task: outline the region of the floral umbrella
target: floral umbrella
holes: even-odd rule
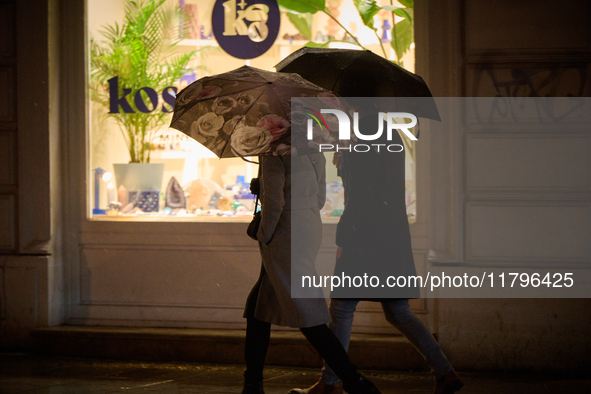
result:
[[[294,154],[298,147],[305,147],[309,145],[304,135],[298,136],[291,136],[291,106],[290,101],[292,97],[335,97],[330,91],[315,85],[296,74],[271,72],[247,66],[244,66],[229,72],[199,79],[188,86],[177,95],[173,117],[170,127],[174,128],[188,135],[209,149],[220,158],[265,155],[277,155]]]

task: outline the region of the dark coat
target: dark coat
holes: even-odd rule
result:
[[[341,171],[345,193],[345,208],[337,227],[336,243],[343,248],[343,252],[335,267],[335,275],[379,277],[378,287],[366,286],[335,289],[331,294],[331,298],[346,298],[381,301],[394,298],[415,298],[419,296],[418,288],[413,287],[409,288],[389,287],[385,285],[388,276],[416,276],[405,199],[405,152],[389,152],[382,146],[379,153],[374,149],[367,152],[343,152]],[[399,134],[394,132],[393,141],[371,141],[366,143],[403,144]],[[361,131],[371,125],[364,117],[359,125]],[[371,134],[375,132],[375,127],[371,127],[371,131],[363,134]]]

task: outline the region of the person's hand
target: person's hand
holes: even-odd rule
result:
[[[341,255],[342,255],[343,247],[339,246],[337,249],[336,254],[336,260],[340,259]]]
[[[342,156],[341,153],[337,152],[335,152],[332,160],[333,163],[337,169],[340,169],[342,160]]]

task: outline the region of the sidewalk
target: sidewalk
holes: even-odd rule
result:
[[[192,363],[168,363],[130,362],[58,357],[45,357],[27,354],[0,354],[0,393],[49,393],[53,394],[120,393],[235,393],[241,393],[243,365],[216,365]],[[460,394],[507,394],[562,393],[566,394],[591,393],[591,376],[559,376],[518,373],[482,372],[459,372],[466,383]],[[381,372],[364,371],[365,375],[371,378],[383,394],[431,394],[433,389],[433,379],[425,372]],[[311,385],[319,378],[318,369],[310,369],[269,366],[265,371],[265,390],[267,394],[286,394],[289,388]]]

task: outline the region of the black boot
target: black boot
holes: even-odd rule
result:
[[[357,379],[346,381],[348,382],[343,382],[343,389],[349,394],[380,394],[380,392],[374,384],[366,378],[359,374]]]
[[[263,385],[262,381],[260,381],[255,383],[245,382],[242,394],[264,394]]]

